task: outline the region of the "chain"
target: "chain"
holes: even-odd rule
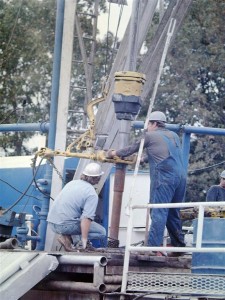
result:
[[[63,178],[63,177],[55,165],[52,158],[49,157],[45,158],[49,161],[50,165],[52,165],[53,168],[61,180],[64,186],[66,183]]]

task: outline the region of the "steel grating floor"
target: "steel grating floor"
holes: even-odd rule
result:
[[[156,292],[183,295],[217,296],[221,296],[225,298],[225,276],[217,275],[194,274],[172,273],[159,273],[145,272],[139,273],[135,272],[128,272],[128,278],[127,291],[146,292]]]

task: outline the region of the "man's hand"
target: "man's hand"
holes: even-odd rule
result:
[[[87,243],[87,239],[83,239],[82,237],[82,241],[81,239],[76,245],[75,248],[78,250],[82,250],[86,249]]]
[[[145,161],[144,157],[141,157],[140,161],[140,165],[143,166],[145,165]]]
[[[109,158],[114,158],[112,157],[116,156],[116,151],[112,149],[111,149],[106,153],[106,157]]]

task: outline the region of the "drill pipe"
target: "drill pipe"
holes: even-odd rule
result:
[[[96,263],[97,263],[101,266],[106,266],[108,261],[106,257],[104,256],[79,256],[67,255],[63,255],[58,257],[58,260],[60,264],[64,264],[66,265],[70,264],[85,265],[93,265]]]
[[[37,284],[34,288],[34,289],[39,290],[56,290],[65,291],[90,292],[99,292],[103,293],[106,292],[106,287],[104,283],[103,283],[96,287],[92,284],[94,283],[81,282],[67,281],[61,281],[51,280],[46,282]]]
[[[5,242],[0,242],[0,249],[14,249],[18,247],[18,240],[15,238],[10,238],[4,241]]]

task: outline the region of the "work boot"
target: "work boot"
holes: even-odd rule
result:
[[[183,252],[171,252],[166,255],[169,257],[180,257],[185,255],[187,253]]]
[[[76,249],[72,248],[72,241],[70,236],[68,235],[60,235],[57,239],[60,244],[64,247],[65,251],[70,252],[77,252]]]
[[[167,256],[167,253],[166,252],[158,251],[146,251],[142,253],[147,256],[155,256],[159,257],[163,256]]]
[[[86,249],[91,251],[95,251],[96,250],[95,246],[94,248],[92,244],[88,239]]]
[[[83,247],[82,241],[80,241],[76,244],[75,248],[80,251],[94,251],[97,249],[93,247],[91,242],[88,240],[87,243],[85,250]]]

